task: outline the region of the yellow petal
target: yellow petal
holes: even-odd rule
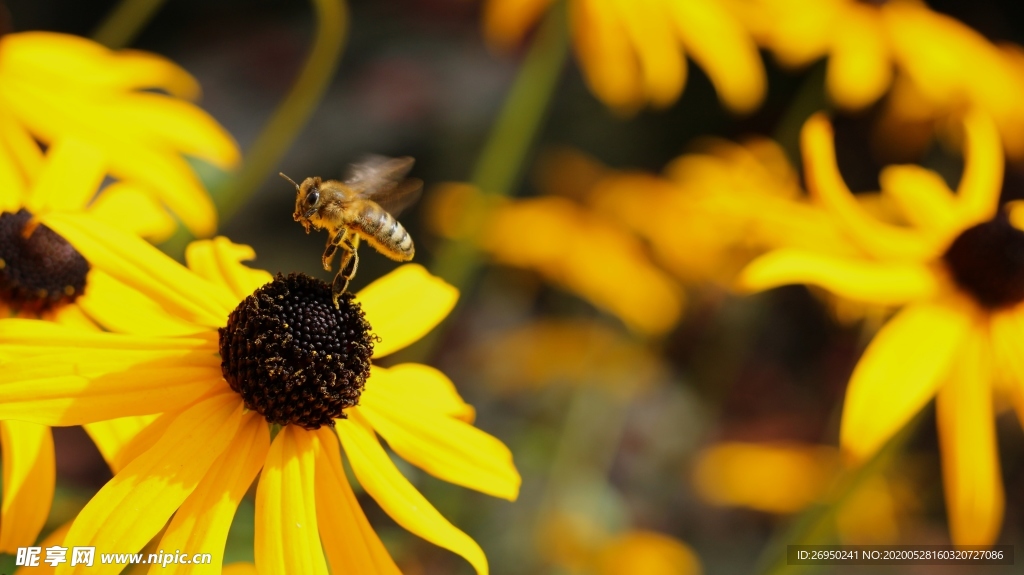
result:
[[[156,243],[168,239],[179,225],[152,193],[135,184],[122,182],[116,182],[104,188],[89,207],[88,212],[96,219],[114,227],[118,227]]]
[[[670,16],[678,30],[679,37],[690,56],[697,62],[709,77],[724,104],[735,112],[749,112],[758,106],[764,97],[766,86],[765,73],[757,47],[739,22],[718,2],[711,0],[689,0],[685,2],[666,0],[665,5],[671,12]]]
[[[56,572],[56,568],[41,560],[45,558],[45,550],[42,554],[40,563],[36,566],[21,566],[15,571],[15,575],[52,575]],[[55,546],[61,546],[67,533],[73,523],[69,522],[54,530],[42,541],[37,545],[43,549]]]
[[[136,181],[153,191],[196,235],[209,235],[215,230],[216,214],[212,201],[192,168],[184,157],[165,147],[163,141],[150,139],[144,131],[146,123],[126,122],[120,110],[131,107],[130,99],[107,96],[103,105],[90,105],[90,101],[76,100],[74,106],[69,106],[67,101],[47,87],[26,85],[19,83],[0,86],[0,95],[11,107],[13,114],[29,127],[35,137],[49,144],[69,135],[86,140],[103,150],[109,161],[110,174],[118,179]]]
[[[189,337],[160,337],[144,335],[129,335],[105,333],[94,329],[84,330],[46,322],[16,318],[0,319],[0,344],[7,350],[15,350],[27,357],[33,353],[60,353],[88,348],[114,350],[138,350],[161,351],[188,350],[197,351],[205,349],[209,355],[216,353],[217,337],[215,333],[205,332],[193,334]]]
[[[523,38],[529,28],[537,22],[543,13],[551,5],[551,0],[488,0],[484,5],[483,21],[484,27],[484,34],[489,43],[504,49],[511,48]]]
[[[891,263],[827,255],[791,249],[780,249],[768,253],[756,259],[745,268],[738,279],[739,287],[749,291],[758,291],[791,284],[808,284],[822,287],[837,295],[856,301],[884,305],[897,305],[929,297],[938,291],[938,281],[934,273],[925,265],[913,263]]]
[[[26,183],[15,157],[7,148],[2,140],[2,134],[0,134],[0,211],[14,213],[23,206]],[[0,124],[5,120],[0,114]]]
[[[224,567],[221,573],[223,575],[258,575],[255,565],[251,563],[234,563]]]
[[[328,573],[318,529],[315,496],[315,449],[311,432],[289,425],[281,429],[270,447],[256,493],[255,564],[260,575],[273,575],[291,573],[317,575]]]
[[[243,408],[236,394],[222,394],[201,402],[182,413],[153,447],[130,463],[101,489],[80,512],[65,540],[65,546],[95,546],[98,550],[117,549],[127,553],[137,552],[160,530],[185,499],[189,496],[232,440],[238,428]],[[122,565],[101,565],[97,563],[90,567],[82,565],[67,569],[64,573],[101,574],[115,574],[121,571]]]
[[[398,568],[367,519],[349,483],[341,460],[337,437],[328,428],[322,428],[314,433],[318,442],[315,483],[316,489],[317,520],[328,561],[333,573],[354,573],[369,575],[400,575]]]
[[[90,318],[78,304],[78,299],[75,305],[64,305],[54,311],[51,320],[55,323],[65,327],[81,330],[93,330],[98,331],[102,329],[99,325]]]
[[[6,148],[14,163],[11,168],[17,172],[11,176],[16,178],[14,191],[20,207],[29,186],[43,169],[44,163],[44,155],[37,142],[16,119],[6,110],[0,110],[0,145]]]
[[[183,318],[208,327],[224,326],[228,315],[238,302],[225,288],[202,279],[157,249],[137,237],[107,226],[85,214],[64,214],[52,213],[42,218],[43,222],[67,239],[91,264],[126,284],[144,293]]]
[[[864,353],[853,372],[847,389],[840,431],[840,443],[844,450],[857,459],[867,459],[902,427],[931,399],[956,358],[955,354],[971,327],[971,321],[968,312],[947,301],[935,303],[914,303],[898,313],[879,331]]]
[[[989,355],[987,339],[982,331],[974,331],[958,348],[951,376],[937,394],[937,419],[942,457],[943,476],[952,542],[957,545],[992,545],[999,536],[1003,515],[1004,501],[992,400],[993,367]]]
[[[406,529],[428,541],[462,556],[475,568],[478,575],[485,575],[489,572],[487,560],[482,550],[474,540],[448,522],[415,488],[397,469],[374,435],[372,429],[354,409],[348,420],[337,420],[336,429],[356,477],[362,486],[390,517]]]
[[[238,300],[242,300],[273,279],[272,275],[266,271],[252,268],[241,264],[242,261],[250,261],[256,258],[255,251],[248,245],[232,243],[227,237],[219,236],[211,240],[194,241],[186,248],[186,260],[189,268],[202,277],[214,283],[227,287]]]
[[[124,466],[118,464],[119,456],[130,442],[156,419],[156,415],[146,415],[121,418],[87,424],[83,426],[112,470],[116,473]]]
[[[61,78],[61,88],[71,90],[127,90],[149,88],[158,88],[185,99],[194,99],[199,93],[198,83],[186,71],[167,59],[155,54],[132,50],[124,50],[116,53],[97,43],[82,37],[50,32],[32,31],[5,35],[0,42],[0,68],[5,74],[36,79],[54,76]]]
[[[53,210],[76,211],[82,210],[97,192],[106,174],[107,163],[102,151],[85,141],[72,137],[67,137],[54,142],[47,151],[46,163],[32,187],[26,200],[26,207],[35,214]]]
[[[432,275],[423,266],[409,264],[402,266],[367,286],[356,295],[356,300],[360,303],[373,330],[382,340],[374,346],[374,358],[380,358],[405,347],[418,340],[440,323],[454,307],[459,295],[458,290],[441,279]]]
[[[207,334],[211,333],[208,328],[186,320],[163,308],[159,303],[97,268],[92,268],[88,274],[85,293],[76,300],[76,304],[93,320],[109,331],[139,335],[166,336],[178,336]]]
[[[577,0],[569,4],[571,26],[575,49],[587,84],[597,97],[607,105],[627,112],[639,107],[644,101],[639,66],[628,42],[622,25],[603,3],[607,0]]]
[[[964,228],[989,220],[997,213],[1003,178],[1004,162],[1003,152],[999,134],[990,117],[980,112],[972,112],[965,117],[966,143],[964,171],[958,189],[959,211]]]
[[[146,452],[158,442],[177,419],[183,410],[171,410],[154,417],[151,422],[136,433],[115,452],[107,460],[113,472],[118,473],[139,456]]]
[[[801,140],[809,190],[829,211],[846,232],[865,250],[878,258],[923,261],[934,259],[945,246],[933,245],[920,235],[915,235],[912,231],[881,222],[865,211],[847,187],[839,172],[835,154],[832,126],[823,114],[815,114],[804,124]]]
[[[835,35],[827,70],[826,83],[829,94],[840,107],[852,110],[858,110],[869,105],[882,96],[892,82],[893,70],[885,35],[877,8],[851,3],[844,12],[842,24],[834,28]]]
[[[398,455],[440,479],[508,500],[517,499],[521,479],[512,461],[512,454],[501,441],[463,421],[434,412],[420,402],[416,395],[403,398],[375,394],[376,387],[372,381],[364,391],[358,410]]]
[[[210,553],[213,561],[209,564],[196,564],[174,565],[169,572],[163,566],[150,568],[150,573],[201,574],[220,574],[228,532],[237,508],[265,461],[270,443],[269,428],[264,418],[256,412],[244,413],[235,437],[178,510],[160,541],[158,548],[166,550],[180,550],[190,553]]]
[[[959,231],[960,227],[955,196],[941,176],[935,172],[916,165],[899,165],[885,167],[880,175],[882,193],[896,201],[902,214],[910,223],[945,239]]]
[[[627,0],[605,0],[605,9],[613,13],[622,25],[640,64],[640,69],[647,97],[655,106],[662,107],[668,106],[676,100],[682,90],[685,80],[686,70],[684,58],[674,36],[667,12],[661,3]]]
[[[168,148],[183,154],[201,158],[223,169],[231,168],[238,164],[240,156],[237,146],[230,134],[204,111],[188,102],[149,92],[134,93],[129,97],[121,98],[112,103],[109,110],[119,125],[128,127],[137,139],[158,148]]]
[[[92,349],[84,349],[48,354],[41,354],[8,362],[0,375],[0,419],[15,419],[49,425],[75,425],[116,418],[173,410],[187,405],[206,393],[228,388],[222,377],[218,358],[209,353],[170,351],[157,352]]]
[[[1016,410],[1018,419],[1024,423],[1024,313],[1024,308],[1018,307],[992,314],[990,323],[992,348],[996,369],[996,383],[1004,383]]]
[[[3,466],[3,498],[0,510],[0,552],[14,555],[20,547],[26,547],[34,544],[46,521],[54,495],[56,471],[55,466],[53,438],[49,427],[16,421],[0,421],[0,448]]]
[[[414,398],[424,409],[472,423],[475,416],[475,409],[463,400],[450,380],[445,374],[435,368],[423,364],[407,363],[387,368],[371,365],[371,375],[366,388],[380,401],[401,401],[406,398]]]

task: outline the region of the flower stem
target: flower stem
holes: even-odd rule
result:
[[[922,410],[869,459],[855,467],[849,467],[838,477],[824,502],[810,507],[794,520],[790,528],[772,540],[761,555],[758,568],[755,572],[767,575],[793,574],[813,566],[795,566],[787,564],[787,546],[793,545],[830,544],[834,538],[834,521],[837,511],[842,508],[866,481],[886,469],[903,449],[924,418]]]
[[[471,183],[488,196],[504,196],[511,195],[521,174],[524,161],[545,115],[564,65],[568,51],[568,26],[565,2],[555,2],[535,36],[518,74],[472,172]],[[462,290],[479,268],[481,260],[474,246],[474,239],[479,230],[471,223],[467,239],[451,240],[439,248],[433,267],[436,274]]]
[[[348,15],[345,0],[312,0],[316,16],[316,30],[312,48],[298,78],[246,154],[242,169],[216,198],[222,221],[228,221],[269,174],[277,171],[277,164],[296,138],[321,100],[338,65],[343,50],[347,29]]]
[[[93,40],[110,48],[115,49],[123,48],[131,43],[164,3],[166,0],[122,0],[115,8],[92,33]]]
[[[800,135],[803,125],[808,118],[816,112],[831,109],[831,105],[825,92],[826,66],[824,62],[819,62],[806,75],[789,104],[780,118],[774,133],[774,138],[785,151],[794,166],[801,166],[800,141]]]

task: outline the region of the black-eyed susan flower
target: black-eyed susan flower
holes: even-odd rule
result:
[[[442,517],[395,466],[376,435],[383,437],[395,453],[438,478],[507,499],[516,498],[520,480],[505,445],[469,424],[474,413],[443,374],[425,365],[405,364],[385,369],[370,363],[419,339],[450,312],[458,293],[417,265],[404,266],[334,307],[329,285],[304,276],[275,277],[239,263],[254,256],[252,249],[221,239],[193,243],[187,251],[188,269],[129,235],[103,229],[90,220],[54,217],[51,226],[76,244],[94,267],[105,270],[138,291],[138,296],[191,329],[175,337],[73,331],[54,324],[13,319],[0,322],[0,353],[18,352],[0,376],[0,419],[26,421],[42,425],[70,425],[157,413],[161,414],[119,453],[120,470],[83,509],[65,537],[65,545],[90,545],[100,549],[138,550],[168,525],[159,539],[159,547],[209,552],[219,562],[235,509],[257,474],[255,560],[260,573],[343,573],[397,573],[397,569],[365,517],[345,475],[338,440],[359,483],[397,523],[425,539],[465,557],[479,573],[488,573],[487,560],[477,543]]]
[[[165,204],[193,233],[201,236],[213,234],[217,219],[213,203],[185,156],[201,159],[227,170],[239,161],[238,148],[229,134],[207,114],[187,100],[196,99],[200,89],[194,78],[171,61],[153,54],[132,50],[115,52],[87,39],[49,32],[29,32],[4,35],[0,40],[0,138],[32,170],[32,138],[50,145],[69,138],[84,141],[96,147],[107,158],[109,173],[120,180],[142,184],[142,188]]]
[[[617,110],[632,111],[648,104],[664,108],[677,100],[686,82],[686,54],[692,57],[706,72],[724,104],[735,112],[750,112],[761,102],[765,91],[765,75],[756,46],[741,25],[719,0],[654,0],[642,2],[625,2],[602,0],[569,0],[569,15],[575,50],[590,88],[600,100]],[[492,44],[506,48],[519,41],[552,4],[552,0],[486,0],[484,16],[485,35]]]
[[[791,283],[804,283],[818,286],[849,299],[902,307],[874,337],[854,370],[846,394],[840,433],[841,448],[854,462],[868,458],[935,397],[949,523],[953,541],[959,544],[991,544],[1000,532],[1004,501],[995,431],[993,397],[1009,396],[1020,409],[1024,377],[1020,359],[1024,293],[1024,234],[998,206],[1004,157],[993,121],[979,112],[966,116],[966,165],[955,194],[937,173],[915,166],[890,166],[881,173],[881,191],[901,207],[908,226],[897,226],[873,217],[860,207],[838,172],[831,127],[825,116],[813,116],[804,127],[802,145],[809,188],[846,234],[864,250],[861,257],[839,257],[810,250],[776,250],[754,261],[740,278],[747,289],[758,290]]]
[[[153,196],[136,183],[116,182],[100,187],[109,165],[103,151],[85,141],[67,136],[52,143],[44,155],[33,141],[0,138],[0,316],[38,317],[83,330],[141,330],[148,333],[180,332],[181,326],[132,305],[134,292],[103,271],[91,268],[75,246],[47,225],[47,218],[58,214],[66,219],[87,218],[99,225],[151,238],[166,236],[174,229],[176,223]],[[17,548],[33,544],[47,518],[54,491],[55,464],[52,435],[47,426],[12,420],[0,422],[0,441],[5,469],[3,503],[0,512],[0,551],[14,553]],[[127,440],[148,422],[147,418],[128,418],[85,426],[109,463]]]

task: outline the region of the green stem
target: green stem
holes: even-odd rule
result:
[[[164,3],[165,0],[122,0],[117,6],[94,31],[92,35],[93,40],[112,49],[119,49],[131,44],[140,32]]]
[[[823,110],[829,110],[831,106],[825,91],[826,69],[826,63],[820,62],[809,71],[782,115],[775,129],[774,138],[786,152],[794,166],[799,166],[801,161],[800,146],[800,134],[804,123],[814,113]]]
[[[547,111],[568,53],[568,26],[565,2],[556,2],[552,6],[534,39],[472,173],[471,183],[487,196],[504,196],[511,195],[521,174],[524,161]],[[473,243],[477,230],[472,230],[468,239],[450,241],[439,249],[433,268],[435,273],[460,289],[464,289],[482,262]]]
[[[296,81],[247,153],[241,170],[223,192],[216,198],[222,221],[228,221],[268,175],[277,171],[278,162],[295,140],[321,100],[337,68],[342,52],[347,29],[347,8],[344,0],[313,0],[317,26],[312,49]]]
[[[866,481],[888,468],[895,457],[900,454],[911,436],[924,418],[922,410],[869,459],[858,466],[846,469],[836,481],[825,502],[811,507],[804,511],[782,535],[774,538],[762,554],[756,572],[767,575],[793,574],[813,566],[792,566],[787,564],[787,545],[829,544],[833,541],[834,521],[837,511],[842,508]]]

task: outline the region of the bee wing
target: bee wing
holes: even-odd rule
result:
[[[351,165],[343,181],[347,185],[363,198],[374,201],[393,216],[397,216],[401,211],[416,201],[421,194],[423,182],[416,178],[405,179],[415,160],[411,157],[392,158],[378,155],[370,155]]]
[[[396,217],[406,208],[414,203],[421,196],[423,187],[423,181],[417,178],[410,178],[404,180],[389,190],[380,194],[372,199],[386,211]]]
[[[343,179],[343,183],[351,188],[364,198],[376,201],[377,197],[385,195],[398,185],[405,177],[414,164],[414,159],[410,157],[391,158],[377,155],[368,155],[351,165]]]

